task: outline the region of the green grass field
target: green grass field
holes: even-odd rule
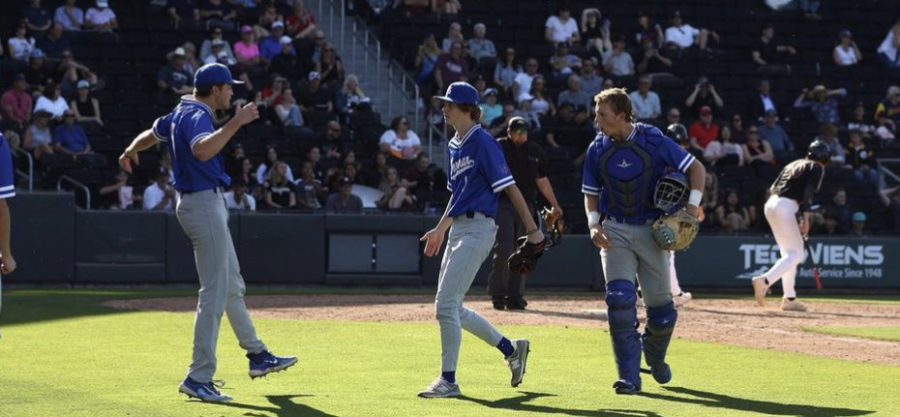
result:
[[[517,389],[508,387],[508,372],[497,350],[466,334],[458,374],[464,398],[425,400],[415,396],[439,371],[440,344],[436,323],[375,323],[257,319],[256,326],[264,341],[277,353],[300,355],[300,365],[265,379],[250,381],[245,360],[225,319],[219,341],[219,378],[227,381],[224,391],[236,398],[228,405],[207,404],[176,394],[189,360],[193,318],[192,313],[134,312],[115,310],[98,305],[102,300],[147,295],[189,295],[187,291],[144,292],[84,291],[20,291],[5,295],[0,326],[0,417],[63,416],[361,416],[539,416],[664,417],[683,416],[900,416],[895,382],[900,380],[900,368],[712,344],[677,340],[670,349],[669,361],[674,371],[674,381],[663,387],[645,377],[643,396],[616,396],[610,386],[616,378],[608,335],[602,328],[550,326],[505,326],[500,329],[510,337],[526,336],[532,340],[532,354],[524,383]]]
[[[900,342],[900,326],[880,327],[826,327],[805,327],[804,330],[819,333],[842,336],[847,336],[888,341]]]

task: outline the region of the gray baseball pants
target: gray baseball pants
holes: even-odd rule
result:
[[[442,372],[456,371],[461,341],[461,329],[465,329],[492,346],[497,346],[503,335],[478,313],[463,306],[463,298],[470,287],[481,265],[490,252],[495,239],[497,228],[493,220],[475,212],[474,219],[463,216],[455,217],[450,229],[447,243],[442,261],[436,297],[436,317],[439,323],[442,347]]]
[[[176,207],[176,217],[192,243],[200,285],[197,310],[194,327],[193,354],[188,376],[194,380],[203,383],[211,381],[216,369],[217,361],[215,355],[222,313],[226,313],[241,347],[251,353],[257,353],[267,349],[262,341],[258,338],[244,302],[245,284],[240,272],[238,261],[228,226],[228,213],[221,191],[206,190],[199,192],[181,195]]]
[[[620,279],[635,282],[640,286],[645,304],[650,307],[660,307],[671,302],[672,298],[670,282],[669,253],[656,245],[651,234],[651,222],[641,225],[631,225],[618,222],[612,219],[607,219],[602,223],[609,243],[609,249],[601,249],[601,258],[604,275],[606,282]]]

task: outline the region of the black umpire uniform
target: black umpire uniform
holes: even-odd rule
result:
[[[527,304],[523,297],[525,288],[525,275],[511,273],[508,267],[507,260],[515,250],[517,237],[525,235],[525,227],[515,209],[505,193],[500,193],[496,223],[498,227],[494,250],[493,265],[488,284],[488,291],[492,298],[493,308],[500,310],[506,309],[515,310],[524,309]],[[498,139],[504,152],[507,164],[529,208],[529,212],[533,214],[538,191],[537,180],[548,176],[548,165],[546,155],[540,145],[530,141],[517,145],[509,135]],[[528,121],[520,117],[513,117],[508,124],[507,132],[527,133],[529,129]]]

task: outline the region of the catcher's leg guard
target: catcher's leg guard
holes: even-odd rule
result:
[[[673,303],[669,303],[663,306],[647,308],[647,322],[645,326],[645,331],[642,336],[644,360],[651,369],[651,374],[658,383],[665,384],[671,380],[671,370],[665,362],[665,354],[674,330],[678,315]]]
[[[620,392],[617,387],[617,393],[632,393],[640,390],[641,386],[640,371],[641,345],[640,336],[637,330],[638,324],[636,310],[636,290],[633,282],[625,280],[614,280],[607,283],[606,301],[608,308],[608,320],[619,379],[631,386],[629,392]]]

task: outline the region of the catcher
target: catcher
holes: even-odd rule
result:
[[[528,122],[520,117],[512,117],[508,123],[507,131],[508,135],[498,140],[503,150],[506,162],[528,206],[530,213],[534,213],[538,190],[552,206],[544,220],[547,230],[552,233],[551,225],[561,221],[562,211],[557,201],[551,184],[547,176],[549,170],[546,156],[540,145],[528,141]],[[488,281],[488,291],[491,296],[493,308],[499,310],[524,310],[527,304],[524,298],[526,275],[533,267],[525,266],[517,261],[513,268],[524,273],[511,271],[507,261],[516,248],[516,238],[525,234],[525,226],[506,194],[500,193],[496,223],[498,227],[494,248],[493,265]],[[554,241],[558,240],[558,235],[562,233],[562,229],[558,228],[559,234],[554,235]]]

